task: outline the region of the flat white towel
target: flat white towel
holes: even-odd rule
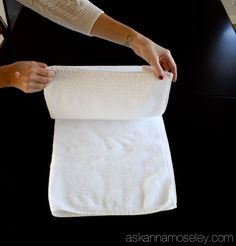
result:
[[[162,115],[166,106],[170,89],[171,75],[167,72],[163,81],[155,80],[155,84],[162,83],[158,90],[156,100],[154,97],[156,93],[150,94],[148,87],[155,88],[152,70],[140,67],[54,67],[58,73],[55,80],[44,92],[50,115],[56,118],[55,122],[53,150],[49,181],[49,203],[52,214],[57,217],[91,216],[100,215],[133,215],[151,213],[176,208],[176,194],[173,170],[170,152]],[[135,87],[135,93],[144,94],[148,91],[149,95],[141,104],[137,103],[129,104],[129,100],[138,99],[132,92]],[[107,99],[105,110],[101,107],[102,103],[98,106],[94,106],[96,100],[104,102],[104,95]],[[127,107],[124,114],[122,113],[123,101],[118,97],[127,98]],[[157,109],[152,117],[147,117],[150,115],[149,106]],[[86,105],[82,104],[83,110],[81,110],[81,102],[76,99],[82,97],[86,100]],[[116,97],[118,104],[110,103],[111,97]],[[150,96],[154,102],[155,106],[149,103]],[[91,111],[86,114],[85,107],[89,111],[91,103]],[[146,72],[152,74],[151,76],[146,76]],[[105,93],[101,93],[104,85]],[[84,97],[84,92],[90,99]],[[93,96],[89,97],[89,90]],[[116,109],[119,116],[115,115]],[[95,88],[100,91],[97,94]],[[66,113],[66,107],[70,112]],[[136,87],[132,85],[137,82]],[[95,108],[100,111],[96,112]],[[122,89],[123,93],[119,93]]]

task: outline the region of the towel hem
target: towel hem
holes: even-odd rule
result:
[[[51,208],[51,212],[54,217],[59,217],[61,218],[70,217],[97,216],[129,216],[142,215],[160,212],[163,211],[176,209],[177,208],[177,204],[173,202],[173,203],[169,205],[166,207],[157,209],[143,210],[123,211],[96,211],[90,211],[84,212],[86,211],[80,211],[72,212],[59,209],[58,208],[56,209]]]

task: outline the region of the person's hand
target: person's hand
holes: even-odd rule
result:
[[[167,71],[173,73],[173,81],[174,83],[177,79],[177,68],[174,60],[169,50],[166,49],[158,45],[149,39],[143,36],[139,38],[138,38],[136,42],[134,39],[133,45],[130,45],[134,52],[142,58],[152,66],[156,75],[159,79],[163,79],[164,75],[163,71]]]
[[[43,63],[32,61],[19,61],[8,65],[9,85],[17,88],[27,93],[32,93],[37,92],[42,90],[53,80],[55,73],[55,71],[47,69],[47,65]]]

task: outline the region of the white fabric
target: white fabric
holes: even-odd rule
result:
[[[91,30],[98,17],[104,12],[88,0],[29,0],[17,0],[22,4],[29,8],[30,8],[39,14],[51,20],[58,24],[68,28],[75,31],[88,35],[90,35]]]
[[[55,67],[50,67],[56,71],[56,82],[49,85],[45,91],[45,96],[50,112],[52,118],[61,119],[109,119],[114,120],[135,119],[147,117],[153,117],[161,115],[165,110],[168,99],[172,77],[172,73],[165,73],[165,80],[157,80],[153,72],[149,66],[114,66],[70,67]]]
[[[105,97],[110,98],[109,93],[117,98],[129,95],[130,101],[137,100],[135,93],[140,91],[146,94],[147,90],[142,89],[148,86],[153,87],[153,76],[147,77],[142,81],[143,73],[153,73],[150,69],[139,67],[76,67],[70,68],[56,67],[57,76],[54,82],[45,91],[45,96],[51,116],[58,116],[55,121],[54,139],[53,150],[49,181],[49,202],[52,214],[58,217],[91,216],[100,215],[133,215],[151,213],[176,208],[176,196],[174,176],[170,152],[167,138],[162,117],[168,98],[171,80],[170,74],[166,73],[163,81],[155,80],[155,83],[163,83],[157,94],[157,100],[153,100],[160,114],[153,117],[146,117],[150,114],[137,110],[135,119],[121,120],[120,103],[123,107],[123,101],[119,100],[115,108],[107,100],[107,104],[111,106],[110,110],[111,116],[106,110],[104,115],[107,120],[102,119],[103,108],[99,114],[92,112],[94,120],[85,119],[85,112],[81,110],[81,118],[77,111],[81,106],[80,102],[66,99],[71,94],[71,98],[83,96],[86,91],[88,98],[90,90],[93,95],[95,89],[102,91],[105,85]],[[129,117],[127,108],[124,116],[133,118],[133,112],[135,107],[139,108],[145,106],[142,110],[149,110],[146,106],[154,107],[145,101],[149,98],[145,96],[142,104],[133,103],[130,108],[128,97],[126,104],[131,113]],[[65,119],[59,115],[62,108],[62,116],[66,112],[63,105],[69,103],[70,118],[67,114]],[[133,81],[138,81],[138,88],[132,95],[131,90]],[[102,83],[100,87],[93,83],[92,76],[96,82],[101,78]],[[83,68],[83,76],[75,76],[77,70],[80,75]],[[113,112],[118,107],[119,118]],[[119,93],[121,84],[124,93]],[[73,73],[67,73],[68,69],[72,69]],[[92,109],[95,102],[91,100]],[[87,109],[91,102],[87,101]],[[67,83],[62,83],[65,78]],[[100,94],[101,100],[104,94]],[[154,94],[148,94],[151,98]],[[99,93],[96,98],[99,100]],[[76,87],[77,82],[80,86]],[[114,115],[115,119],[111,119]]]

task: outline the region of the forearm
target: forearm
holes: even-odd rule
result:
[[[113,19],[107,15],[105,14],[101,14],[96,21],[93,26],[91,30],[91,35],[100,38],[116,43],[122,45],[124,45],[131,48],[135,50],[136,47],[140,42],[144,41],[145,37],[130,27],[121,23],[120,22]]]

